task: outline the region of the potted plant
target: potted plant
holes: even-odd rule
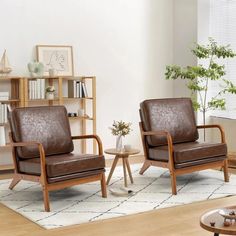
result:
[[[46,98],[50,100],[53,100],[54,98],[55,89],[54,86],[50,86],[46,87]]]
[[[206,122],[206,114],[209,110],[213,110],[217,109],[224,110],[226,106],[226,102],[224,96],[227,93],[236,94],[236,86],[229,80],[223,77],[226,73],[224,65],[218,63],[218,59],[232,58],[236,56],[235,52],[231,49],[229,45],[223,46],[218,45],[214,39],[209,38],[209,43],[205,45],[196,44],[196,47],[191,51],[197,58],[206,60],[205,66],[201,64],[194,66],[189,66],[182,68],[176,65],[166,66],[165,78],[174,80],[179,78],[187,81],[186,86],[191,92],[191,96],[193,103],[194,109],[202,112],[204,126]],[[219,84],[220,89],[213,97],[209,98],[208,94],[209,86],[209,80]],[[205,139],[205,129],[204,131],[204,141]]]
[[[121,120],[122,121],[114,121],[112,125],[112,127],[110,127],[111,131],[113,135],[117,136],[116,143],[116,149],[119,151],[123,150],[122,149],[122,137],[124,137],[130,133],[131,129],[130,126],[131,128],[131,123],[125,123],[125,122]]]

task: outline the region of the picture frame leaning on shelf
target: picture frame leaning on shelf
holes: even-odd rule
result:
[[[36,54],[37,60],[38,62],[42,62],[44,66],[44,76],[49,76],[49,71],[54,70],[56,75],[59,76],[74,76],[73,55],[73,50],[72,46],[60,45],[36,45]]]

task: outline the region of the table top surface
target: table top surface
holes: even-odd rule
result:
[[[126,151],[123,149],[120,151],[116,150],[116,148],[110,148],[112,149],[108,149],[104,150],[105,153],[113,155],[125,156],[130,155],[134,155],[139,153],[141,151],[137,149],[132,149],[134,148],[130,149],[132,150]]]
[[[236,221],[234,220],[233,219],[230,226],[224,226],[224,217],[219,214],[219,210],[223,209],[221,208],[222,209],[217,209],[209,211],[202,215],[200,219],[200,226],[206,230],[208,230],[208,231],[220,234],[232,235],[236,235]],[[230,207],[225,207],[225,209],[230,209],[236,211],[236,206],[228,206]],[[215,222],[215,226],[211,226],[210,222]]]

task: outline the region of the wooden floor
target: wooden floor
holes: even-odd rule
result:
[[[202,214],[210,209],[232,205],[236,205],[236,196],[235,196],[212,200],[180,206],[168,208],[122,217],[78,225],[50,230],[46,230],[4,206],[0,204],[0,236],[60,236],[64,235],[71,236],[116,236],[120,235],[125,236],[129,236],[133,235],[138,236],[152,235],[165,236],[165,235],[198,236],[213,235],[213,234],[202,229],[199,225],[199,219]],[[142,160],[142,158],[137,158],[135,162]],[[6,175],[0,177],[1,178],[11,177]],[[107,162],[110,166],[110,161]]]

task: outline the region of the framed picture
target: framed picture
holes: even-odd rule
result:
[[[72,46],[52,45],[36,45],[36,47],[37,61],[42,62],[44,65],[44,75],[47,76],[49,75],[49,72],[54,71],[54,75],[63,76],[73,76],[74,74],[73,61],[73,53]]]

